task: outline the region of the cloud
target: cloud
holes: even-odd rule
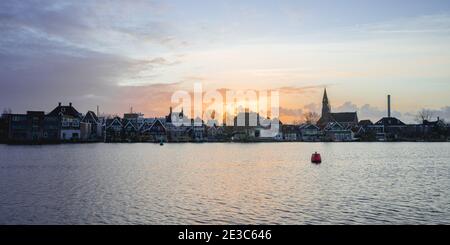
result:
[[[163,9],[153,1],[133,1],[133,3],[114,1],[103,2],[85,1],[80,2],[58,1],[6,1],[0,1],[0,32],[2,37],[0,41],[0,106],[13,108],[17,112],[29,109],[47,110],[59,101],[64,102],[70,101],[81,106],[81,111],[94,108],[99,103],[104,110],[114,111],[114,106],[123,89],[120,85],[141,85],[155,83],[162,72],[160,68],[178,64],[180,60],[156,55],[146,55],[146,58],[135,58],[120,50],[123,45],[135,46],[137,36],[147,39],[157,40],[160,45],[165,45],[167,36],[173,31],[168,24],[154,21],[154,17]],[[139,28],[152,30],[146,32]]]
[[[439,118],[445,120],[446,122],[450,122],[450,106],[445,106],[439,109],[435,109],[423,108],[423,109],[431,111],[432,116],[432,120],[436,120],[439,116]],[[417,113],[422,110],[420,110],[415,112],[408,112],[404,113],[404,116],[409,119],[408,120],[412,122],[416,120]]]
[[[318,89],[322,89],[325,87],[330,85],[313,85],[311,86],[304,86],[300,87],[288,86],[282,87],[275,89],[277,90],[281,93],[290,94],[296,94],[313,93],[317,93],[318,91]]]
[[[161,5],[153,1],[134,1],[130,2],[114,1],[87,1],[77,2],[44,0],[40,1],[14,1],[6,0],[0,2],[0,30],[12,29],[19,30],[27,30],[48,38],[59,40],[70,45],[104,51],[106,47],[122,46],[120,42],[132,43],[134,39],[153,41],[163,45],[167,42],[168,35],[174,40],[174,28],[169,23],[161,21],[156,18],[161,9]]]
[[[290,109],[282,107],[279,108],[280,116],[292,117],[301,118],[303,116],[304,110],[300,108],[294,109]]]

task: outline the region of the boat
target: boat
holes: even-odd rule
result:
[[[321,155],[319,153],[315,152],[316,153],[312,154],[311,158],[311,162],[316,164],[320,164],[322,162],[321,157]]]

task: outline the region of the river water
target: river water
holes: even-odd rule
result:
[[[250,144],[228,143],[190,144],[107,144],[81,144],[34,146],[18,146],[0,145],[0,224],[450,224],[450,143],[256,143]],[[316,151],[322,153],[323,163],[317,166],[310,163],[311,153]]]

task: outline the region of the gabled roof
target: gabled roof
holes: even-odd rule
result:
[[[113,124],[117,123],[122,127],[123,125],[119,117],[115,116],[117,117],[115,117],[112,119],[107,119],[106,122],[106,128],[110,128]]]
[[[148,131],[150,131],[155,125],[160,124],[164,129],[165,131],[166,129],[166,128],[164,124],[164,123],[161,122],[161,120],[156,118],[151,126],[143,130],[143,132]]]
[[[311,124],[304,124],[300,126],[300,129],[315,129],[319,130],[320,128],[318,126]]]
[[[60,104],[48,114],[46,115],[51,116],[62,116],[62,115],[75,117],[77,118],[81,118],[81,113],[78,112],[71,104],[68,106],[63,106]]]
[[[88,111],[81,121],[84,122],[91,122],[93,121],[97,123],[99,122],[99,120],[95,113],[91,111]]]
[[[373,125],[372,121],[370,120],[363,120],[359,121],[358,125],[364,127],[371,125]]]
[[[332,119],[336,121],[337,122],[343,123],[352,122],[358,122],[357,113],[355,112],[342,112],[338,113],[330,113]]]
[[[152,125],[154,121],[144,120],[144,121],[139,128],[139,131],[144,131],[148,129]]]
[[[134,120],[130,120],[124,119],[122,123],[122,125],[125,125],[124,128],[128,128],[129,124],[130,125],[136,130],[138,130],[138,128],[135,121]]]
[[[379,120],[379,121],[374,124],[376,125],[393,126],[403,126],[407,125],[400,120],[394,117],[385,117]]]
[[[345,130],[345,129],[340,123],[336,122],[330,122],[326,125],[325,130]]]

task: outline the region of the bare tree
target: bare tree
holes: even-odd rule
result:
[[[431,120],[433,116],[433,112],[431,110],[427,109],[423,109],[417,113],[416,118],[415,118],[418,123],[421,123],[426,120],[426,121],[430,121]]]
[[[291,123],[293,123],[293,125],[300,125],[304,122],[301,120],[295,120]]]
[[[304,113],[304,118],[306,123],[311,124],[316,124],[320,117],[318,113],[314,112],[306,112],[308,113]]]

